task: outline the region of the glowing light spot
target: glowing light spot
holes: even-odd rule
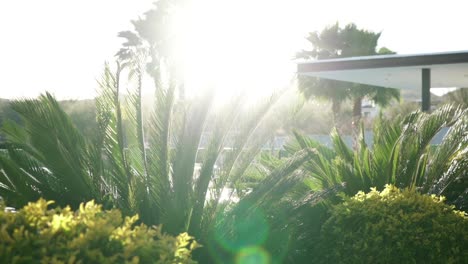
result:
[[[224,235],[226,230],[222,227],[216,231],[215,236],[218,243],[225,249],[231,252],[237,252],[245,248],[262,245],[268,237],[270,232],[270,228],[265,215],[261,210],[257,210],[248,216],[244,216],[242,219],[238,219],[234,221],[227,221],[230,229],[233,233],[228,236]],[[239,210],[243,210],[243,208],[238,208]]]
[[[271,263],[271,259],[269,254],[263,248],[259,247],[249,247],[241,250],[240,250],[236,256],[235,263],[238,264],[264,264]]]

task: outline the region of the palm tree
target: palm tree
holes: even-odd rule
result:
[[[327,147],[315,141],[296,133],[296,140],[287,147],[288,151],[292,153],[303,148],[313,148],[317,150],[316,155],[304,165],[304,169],[310,174],[309,186],[316,191],[343,183],[347,184],[344,190],[347,195],[353,195],[359,191],[367,191],[372,187],[382,188],[387,184],[393,184],[401,188],[412,188],[424,193],[447,196],[447,201],[462,209],[467,210],[468,179],[466,174],[468,143],[466,132],[468,128],[468,111],[459,107],[446,105],[429,114],[417,111],[405,117],[392,121],[381,118],[374,124],[374,142],[371,148],[367,146],[362,129],[360,136],[357,149],[353,150],[346,145],[341,137],[336,131],[332,132],[333,148]],[[432,145],[431,142],[438,132],[445,128],[449,128],[447,134],[439,145]]]
[[[23,127],[13,122],[8,122],[2,127],[7,139],[0,152],[0,195],[13,206],[20,207],[29,201],[37,199],[42,196],[57,201],[61,206],[63,201],[76,207],[80,202],[96,198],[99,191],[99,183],[96,172],[91,163],[93,153],[87,142],[72,123],[70,119],[48,93],[35,100],[13,101],[12,108],[22,117]]]
[[[84,137],[58,103],[49,93],[38,98],[13,101],[12,108],[21,116],[21,124],[10,122],[3,128],[7,141],[0,148],[0,195],[8,204],[19,207],[40,197],[56,201],[59,206],[70,205],[76,209],[81,202],[93,199],[107,207],[117,207],[127,214],[139,214],[142,221],[148,224],[163,224],[165,232],[176,233],[188,231],[209,248],[221,246],[218,236],[225,237],[238,236],[239,230],[230,228],[233,218],[247,224],[250,220],[249,214],[261,208],[268,208],[270,203],[280,201],[292,203],[291,199],[284,201],[288,190],[301,183],[305,175],[296,170],[311,156],[311,150],[307,149],[297,153],[281,166],[271,169],[253,190],[237,203],[233,199],[223,200],[223,192],[228,191],[234,196],[234,188],[242,179],[276,126],[276,116],[268,114],[280,95],[276,94],[256,107],[242,110],[242,96],[214,112],[210,106],[214,98],[211,90],[194,99],[174,102],[174,86],[172,81],[156,92],[153,112],[149,118],[143,118],[141,89],[139,78],[133,79],[133,91],[126,98],[121,95],[121,64],[117,64],[114,71],[107,65],[100,83],[101,90],[96,102],[98,130],[94,137]],[[293,232],[289,227],[297,220],[293,209],[283,206],[292,216],[282,220],[270,218],[272,237],[276,229],[282,232]],[[268,249],[281,251],[284,255],[286,249],[274,245]],[[308,204],[305,196],[303,203]],[[204,142],[200,149],[202,138]]]
[[[308,59],[326,59],[383,54],[395,54],[386,48],[382,48],[378,51],[376,50],[377,44],[381,34],[369,31],[358,29],[355,24],[348,24],[342,30],[337,23],[334,25],[326,28],[320,32],[315,32],[309,33],[307,39],[313,46],[313,50],[303,50],[296,55],[297,58]],[[340,105],[343,101],[349,98],[353,100],[353,122],[356,128],[361,118],[361,107],[363,98],[368,98],[374,101],[381,106],[385,106],[393,99],[399,99],[399,90],[390,88],[386,88],[345,82],[332,80],[326,80],[303,76],[299,76],[299,90],[308,98],[314,96],[327,99],[332,101],[332,110],[336,120]]]

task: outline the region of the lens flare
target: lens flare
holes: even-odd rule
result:
[[[248,247],[239,251],[236,256],[235,261],[236,264],[267,264],[271,263],[271,259],[269,254],[263,248],[259,247]]]
[[[215,236],[217,242],[225,249],[234,253],[244,248],[248,247],[259,246],[263,244],[269,236],[270,228],[265,215],[261,210],[257,210],[249,215],[241,217],[238,219],[230,219],[224,222],[228,225],[227,229],[233,232],[229,235],[225,235],[226,226],[222,227],[216,231]]]

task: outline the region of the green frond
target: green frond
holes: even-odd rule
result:
[[[425,190],[438,195],[447,195],[447,192],[451,185],[459,185],[455,188],[468,188],[465,180],[465,186],[463,187],[462,179],[467,177],[463,169],[456,169],[462,164],[467,162],[466,153],[468,150],[468,110],[465,109],[461,116],[449,130],[441,144],[435,149],[427,168],[426,175],[426,181],[424,185]]]
[[[257,206],[272,200],[277,199],[283,195],[285,191],[289,190],[289,187],[302,181],[306,174],[302,173],[303,172],[294,173],[302,164],[308,160],[315,150],[311,149],[305,149],[298,152],[290,158],[283,164],[268,176],[249,194],[240,202],[240,204],[244,203],[249,205],[252,210]],[[245,206],[238,205],[240,206],[245,209]],[[249,209],[245,211],[251,211]]]
[[[403,186],[411,186],[411,182],[415,183],[416,182],[420,183],[425,180],[421,178],[424,174],[425,166],[421,166],[424,162],[425,157],[423,154],[429,151],[430,143],[434,137],[443,127],[452,125],[457,119],[461,117],[462,110],[449,105],[445,105],[437,109],[431,114],[416,112],[407,116],[403,122],[403,128],[400,143],[403,147],[399,157],[399,164],[396,175],[398,184],[403,184]]]
[[[242,114],[238,115],[236,119],[232,121],[234,125],[231,131],[231,138],[225,143],[229,143],[230,150],[223,153],[223,165],[219,177],[215,183],[214,181],[215,187],[213,189],[213,200],[215,201],[208,214],[211,222],[213,220],[219,208],[217,208],[222,191],[228,182],[230,182],[235,172],[243,171],[252,162],[245,156],[250,156],[259,150],[261,143],[258,139],[262,126],[266,124],[265,119],[270,110],[280,97],[281,93],[274,93],[268,99],[249,109],[245,110]]]
[[[210,182],[214,180],[214,178],[218,176],[214,169],[216,162],[220,159],[230,131],[234,125],[234,120],[236,120],[239,113],[238,109],[241,107],[242,97],[239,96],[228,104],[222,109],[219,112],[213,119],[213,130],[208,138],[209,142],[207,148],[203,150],[202,164],[194,189],[194,202],[193,213],[191,219],[190,227],[196,233],[200,231],[206,200]]]
[[[337,154],[348,162],[352,162],[353,158],[353,154],[352,150],[348,147],[339,134],[336,128],[334,128],[331,133],[331,138],[333,146],[334,149]]]
[[[130,190],[129,190],[132,179],[132,174],[125,150],[126,146],[125,144],[123,123],[122,116],[122,108],[120,96],[120,77],[121,71],[120,64],[117,64],[115,75],[107,64],[105,67],[102,79],[99,83],[100,87],[99,95],[96,99],[96,106],[99,131],[100,135],[98,135],[100,142],[96,142],[101,145],[105,156],[107,157],[105,166],[107,167],[104,177],[108,184],[116,186],[117,194],[114,198],[116,203],[119,204],[124,211],[131,211],[131,201],[129,200]]]
[[[177,212],[180,216],[179,219],[187,221],[190,221],[191,208],[194,202],[193,192],[194,178],[194,169],[197,157],[201,136],[206,124],[206,120],[213,98],[213,91],[208,91],[207,93],[201,96],[201,98],[195,98],[197,104],[191,104],[188,109],[188,113],[181,137],[177,143],[176,151],[173,166],[173,187],[175,195],[175,204],[178,209]],[[182,225],[187,226],[187,222]]]
[[[158,78],[154,78],[154,82],[156,87],[154,98],[154,104],[151,115],[149,120],[147,138],[149,144],[149,148],[147,153],[148,159],[148,166],[149,178],[148,187],[151,200],[150,204],[154,205],[154,210],[157,212],[160,222],[164,222],[164,220],[169,215],[168,210],[174,210],[175,205],[173,201],[173,188],[171,182],[173,182],[171,170],[171,146],[175,147],[175,142],[174,138],[177,133],[176,130],[180,113],[176,112],[181,108],[174,108],[176,83],[174,81],[170,81],[165,88]]]
[[[58,102],[48,93],[34,100],[30,99],[19,100],[12,103],[12,108],[22,117],[23,127],[8,125],[4,129],[7,135],[7,139],[13,147],[9,152],[10,158],[15,159],[18,167],[24,177],[29,177],[34,174],[36,178],[41,176],[41,167],[47,168],[53,176],[57,189],[46,189],[49,178],[36,179],[42,184],[35,184],[30,188],[37,188],[38,193],[42,191],[55,199],[62,196],[66,198],[72,205],[76,205],[83,201],[92,199],[98,191],[97,186],[98,179],[93,178],[89,175],[90,163],[88,159],[87,142],[72,123],[70,119],[60,107]],[[25,153],[18,151],[22,149]]]

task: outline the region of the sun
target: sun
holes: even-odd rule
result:
[[[182,9],[177,11],[173,19],[172,25],[175,35],[173,46],[179,66],[182,70],[188,93],[196,93],[205,87],[215,87],[218,96],[224,100],[234,95],[247,92],[251,95],[265,95],[286,85],[291,77],[293,70],[291,69],[292,61],[287,57],[282,61],[277,60],[274,48],[278,40],[271,41],[270,22],[273,18],[259,12],[264,7],[252,5],[249,1],[229,1],[201,0],[188,2]]]

